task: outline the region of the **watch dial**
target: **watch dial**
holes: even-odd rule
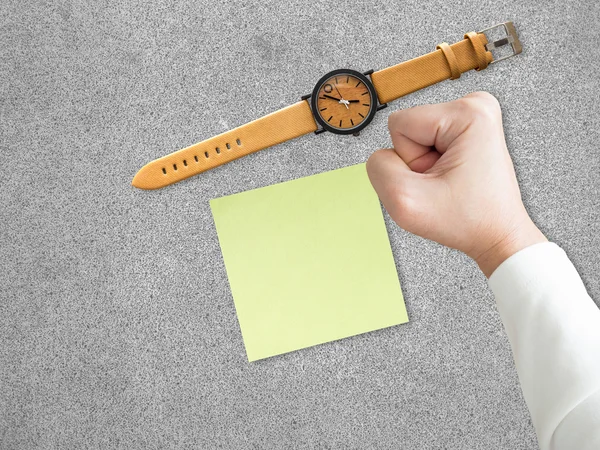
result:
[[[328,126],[339,130],[348,132],[360,126],[362,122],[371,116],[371,111],[375,107],[374,100],[371,96],[371,89],[365,85],[365,82],[354,75],[349,73],[338,73],[324,80],[318,88],[315,105],[318,114]]]

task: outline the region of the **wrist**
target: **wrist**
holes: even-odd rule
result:
[[[548,240],[535,225],[528,216],[510,231],[505,233],[499,238],[494,241],[486,250],[473,258],[488,279],[498,266],[512,255],[529,246],[538,243],[545,242]]]

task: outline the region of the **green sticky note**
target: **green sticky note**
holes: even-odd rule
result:
[[[211,207],[248,358],[252,361],[406,322],[408,319],[379,200],[368,179],[364,163],[345,168],[211,200]]]

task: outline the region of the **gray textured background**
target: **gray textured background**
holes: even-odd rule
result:
[[[317,2],[170,1],[44,1],[3,0],[0,5],[0,261],[0,448],[298,448],[343,449],[397,448],[528,449],[537,445],[505,335],[484,277],[464,255],[410,235],[386,219],[411,323],[249,364],[246,358],[208,201],[213,198],[365,161],[373,150],[390,145],[386,117],[393,109],[450,100],[479,89],[491,91],[502,103],[508,142],[529,211],[543,231],[569,253],[596,302],[600,297],[600,241],[599,72],[600,3],[580,0],[557,1]],[[146,162],[297,101],[324,72],[341,67],[377,70],[433,50],[438,42],[460,40],[463,33],[505,20],[514,20],[524,43],[524,54],[478,73],[472,72],[391,103],[358,138],[310,134],[159,191],[145,192],[130,187],[132,176]]]

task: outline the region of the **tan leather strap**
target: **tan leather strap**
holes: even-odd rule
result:
[[[386,103],[418,90],[450,78],[459,78],[455,75],[474,69],[483,70],[493,59],[492,53],[485,49],[487,39],[484,34],[471,32],[465,35],[465,39],[457,43],[449,45],[447,49],[439,48],[433,52],[379,71],[371,73],[371,79],[376,90],[380,103]]]
[[[451,71],[451,75],[450,79],[456,79],[460,78],[461,74],[457,59],[452,49],[448,43],[444,42],[440,44],[435,48],[442,50],[449,66]]]
[[[317,126],[307,101],[303,100],[241,126],[148,163],[136,174],[132,182],[133,186],[143,189],[157,189],[174,183],[249,154],[316,130]]]
[[[477,60],[477,65],[476,70],[479,71],[487,68],[488,64],[486,53],[485,44],[487,44],[487,38],[485,43],[482,46],[479,38],[480,34],[473,32],[469,32],[464,35],[465,39],[469,39],[475,52]]]
[[[132,182],[133,186],[143,189],[154,189],[166,186],[260,150],[317,130],[317,126],[308,102],[303,100],[294,104],[249,123],[163,157],[146,164],[135,176]],[[465,35],[465,39],[452,45],[444,43],[438,45],[436,51],[371,74],[371,79],[378,95],[379,102],[383,104],[446,79],[458,79],[462,73],[472,69],[483,70],[494,59],[491,53],[484,48],[488,41],[483,33],[470,32]]]

